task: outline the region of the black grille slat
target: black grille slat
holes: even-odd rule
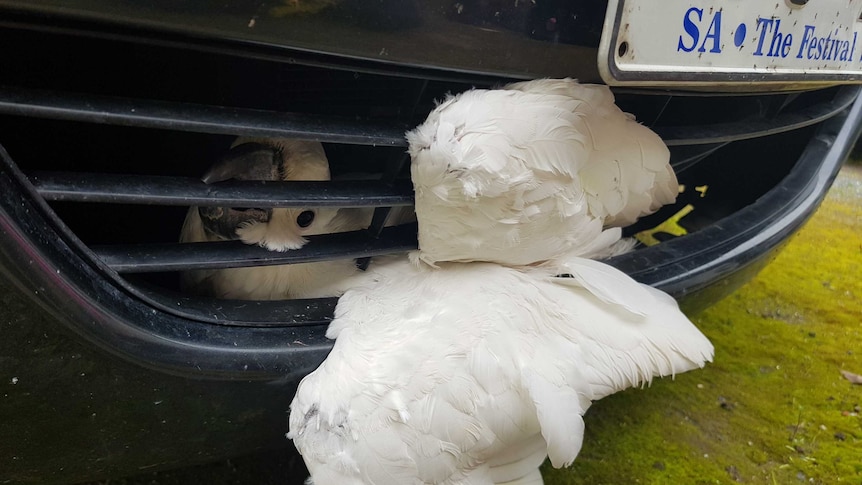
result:
[[[697,145],[732,142],[768,136],[807,127],[828,119],[849,107],[857,97],[855,87],[847,86],[840,88],[832,99],[794,110],[784,111],[773,117],[759,117],[733,122],[686,126],[657,126],[651,127],[663,140],[668,146]]]
[[[360,145],[407,146],[404,137],[407,126],[370,120],[207,105],[153,100],[66,93],[5,86],[0,88],[0,113],[43,118],[213,134],[266,137],[286,137]]]
[[[197,104],[53,92],[13,87],[0,87],[0,113],[44,118],[227,135],[271,137],[290,137],[348,144],[403,147],[407,144],[403,136],[409,127],[369,120]],[[847,108],[854,99],[855,91],[850,87],[844,87],[831,99],[796,109],[786,110],[771,118],[759,117],[733,122],[696,125],[652,127],[669,146],[721,143],[761,137],[797,129],[820,122]]]
[[[33,172],[28,177],[43,198],[50,201],[116,203],[186,206],[275,207],[350,207],[405,206],[413,204],[413,189],[410,182],[401,180],[387,183],[376,180],[348,181],[297,181],[283,182],[261,181],[227,181],[214,184],[206,184],[197,179],[184,177],[125,175],[72,172]]]
[[[326,235],[308,236],[309,243],[300,249],[282,252],[271,251],[258,246],[250,246],[238,241],[195,243],[173,243],[95,246],[91,248],[97,257],[114,270],[121,273],[135,273],[177,271],[197,269],[209,269],[301,263],[324,260],[369,257],[408,251],[417,248],[415,223],[383,229],[378,237],[373,237],[366,230]]]

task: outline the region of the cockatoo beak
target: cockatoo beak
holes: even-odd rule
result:
[[[261,208],[239,209],[220,207],[206,207],[200,206],[198,210],[205,231],[224,240],[230,240],[239,239],[237,231],[241,226],[256,222],[264,223],[269,221],[272,215],[272,208]]]
[[[281,151],[278,147],[259,143],[249,142],[234,147],[207,171],[202,178],[203,183],[210,184],[232,179],[239,180],[279,180],[283,162]],[[254,222],[268,222],[272,215],[272,209],[248,208],[202,207],[198,209],[205,230],[221,239],[231,240],[238,238],[236,231],[241,225]]]

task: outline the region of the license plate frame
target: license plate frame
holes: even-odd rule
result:
[[[611,85],[729,85],[753,83],[813,84],[862,83],[862,0],[711,0],[701,1],[679,0],[609,0],[598,56],[599,71],[604,81]]]

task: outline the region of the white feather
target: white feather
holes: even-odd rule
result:
[[[414,266],[401,258],[372,265],[367,280],[346,292],[339,302],[333,326],[341,329],[332,351],[322,365],[303,380],[291,406],[290,436],[302,454],[317,485],[340,483],[409,484],[499,483],[531,476],[546,452],[556,467],[572,463],[583,440],[583,414],[592,401],[625,388],[649,382],[654,376],[669,375],[703,366],[712,357],[713,347],[669,299],[647,290],[634,304],[641,313],[632,313],[582,287],[572,278],[560,285],[553,272],[534,268],[524,271],[486,263],[458,264],[443,263],[438,271]],[[626,275],[610,271],[603,274],[609,284],[615,279],[624,289],[635,285]],[[538,440],[544,445],[539,455],[527,444]]]
[[[655,296],[649,287],[636,282],[614,267],[589,259],[572,257],[551,262],[542,266],[542,271],[546,272],[551,270],[558,275],[555,280],[556,284],[576,286],[586,289],[595,296],[608,304],[617,305],[637,315],[645,315],[655,311]]]
[[[522,266],[566,256],[598,257],[612,255],[631,248],[630,244],[615,246],[619,232],[605,233],[607,226],[623,226],[675,199],[678,185],[669,164],[669,151],[659,137],[618,108],[607,86],[583,85],[568,79],[535,81],[510,85],[502,90],[473,90],[451,97],[439,105],[422,125],[407,134],[412,160],[412,175],[416,193],[416,212],[422,223],[419,228],[419,259],[433,265],[440,261],[489,261]]]

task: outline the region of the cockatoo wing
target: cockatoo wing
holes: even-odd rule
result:
[[[655,301],[629,303],[639,308],[640,314],[596,296],[591,290],[537,270],[523,271],[492,264],[444,264],[440,270],[418,267],[402,259],[370,267],[371,277],[345,293],[339,301],[329,335],[338,337],[330,354],[320,367],[302,381],[291,407],[290,436],[303,456],[317,485],[332,483],[486,483],[513,480],[542,463],[531,444],[540,438],[555,467],[571,464],[581,447],[584,423],[581,417],[593,400],[662,375],[671,375],[701,366],[712,357],[712,345],[679,311],[673,300],[647,290]]]
[[[652,288],[637,282],[621,271],[609,265],[591,259],[571,257],[547,263],[538,268],[535,272],[547,274],[554,273],[561,276],[553,281],[559,284],[584,288],[596,297],[608,304],[619,306],[637,315],[646,315],[656,310],[656,296]]]
[[[580,316],[587,320],[607,322],[611,313],[614,326],[591,325],[578,327],[584,338],[581,348],[585,376],[590,382],[594,400],[626,388],[648,383],[656,376],[670,376],[699,367],[712,360],[714,348],[679,309],[675,300],[661,291],[635,282],[626,276],[627,281],[618,280],[615,291],[622,293],[640,287],[640,291],[628,296],[609,298],[606,289],[594,284],[582,285],[578,278],[552,276],[547,280],[563,291],[555,296],[570,295],[564,304],[571,312],[580,311]],[[572,295],[582,294],[589,300],[603,303],[592,306],[582,304],[576,308],[578,300]],[[548,295],[557,293],[549,288]]]

